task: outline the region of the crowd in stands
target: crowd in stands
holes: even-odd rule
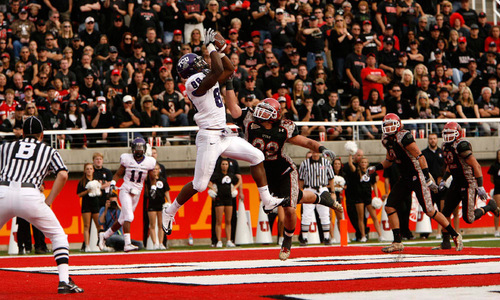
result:
[[[203,41],[203,28],[213,28],[227,38],[229,49],[228,55],[235,66],[234,86],[242,107],[252,106],[268,96],[280,100],[285,117],[298,121],[348,121],[381,120],[386,113],[396,113],[403,119],[490,118],[499,116],[500,40],[500,27],[489,24],[485,12],[476,12],[471,6],[472,1],[410,0],[350,0],[251,0],[207,0],[67,0],[2,0],[0,7],[0,130],[20,135],[20,125],[25,116],[36,115],[42,119],[46,129],[61,129],[161,127],[195,125],[193,118],[195,109],[185,93],[184,80],[178,76],[175,66],[183,54],[193,52],[211,61]],[[301,134],[314,137],[324,131],[329,140],[351,138],[353,130],[347,127],[303,126]],[[57,139],[69,139],[75,147],[85,147],[113,137],[104,134],[98,137],[59,135]],[[467,134],[490,135],[499,128],[493,123],[472,124],[466,124]],[[361,138],[374,139],[381,135],[378,126],[361,126]],[[126,134],[115,138],[126,143]],[[418,125],[410,125],[409,129],[417,129]]]

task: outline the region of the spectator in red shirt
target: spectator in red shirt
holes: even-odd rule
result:
[[[383,86],[389,83],[390,80],[382,69],[376,68],[376,58],[374,53],[369,53],[366,60],[367,67],[363,68],[361,72],[362,85],[363,91],[363,104],[367,101],[369,93],[372,89],[376,89],[379,93],[383,101]]]
[[[6,119],[14,119],[15,108],[18,103],[15,100],[15,94],[13,89],[7,89],[6,92],[5,96],[5,100],[0,106],[0,125]]]

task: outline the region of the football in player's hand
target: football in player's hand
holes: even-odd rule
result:
[[[218,31],[215,36],[214,41],[213,43],[217,50],[217,51],[221,52],[225,49],[226,45],[226,40]]]

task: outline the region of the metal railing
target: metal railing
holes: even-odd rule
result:
[[[127,133],[127,146],[130,146],[130,142],[134,139],[134,133],[139,133],[146,135],[152,132],[156,132],[158,136],[161,136],[162,146],[171,142],[183,142],[189,144],[194,144],[194,133],[199,130],[198,126],[189,126],[185,127],[148,128],[112,129],[97,129],[75,130],[48,130],[44,131],[44,136],[49,137],[50,145],[55,148],[60,148],[57,142],[57,135],[101,135],[104,133],[112,134]],[[359,127],[375,125],[380,129],[381,121],[349,121],[343,122],[294,122],[298,127],[305,126],[323,126],[328,129],[335,126],[340,126],[344,128],[348,127],[352,127],[352,136],[349,138],[357,141],[362,140]],[[443,124],[452,121],[454,121],[460,124],[467,123],[500,123],[500,118],[490,118],[484,119],[478,118],[470,119],[425,119],[403,120],[403,125],[407,124],[424,125],[424,134],[426,138],[430,132],[434,132],[431,124]],[[0,136],[8,137],[14,135],[11,133],[0,133]],[[494,132],[495,137],[499,135],[499,129]],[[105,143],[106,148],[113,145],[109,143]],[[234,124],[231,128],[237,128]],[[442,133],[437,132],[439,136]]]

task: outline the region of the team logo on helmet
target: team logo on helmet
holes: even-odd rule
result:
[[[182,56],[179,60],[177,64],[177,69],[178,73],[182,78],[186,79],[193,75],[197,73],[202,72],[208,69],[208,65],[206,61],[200,56],[193,53],[189,53]]]
[[[401,130],[401,126],[402,127],[400,118],[397,115],[393,113],[388,113],[383,119],[382,130],[384,134],[392,135]]]
[[[458,123],[454,122],[449,122],[445,124],[442,134],[443,140],[446,143],[450,143],[462,137],[462,134],[461,127]]]
[[[266,98],[257,105],[254,111],[253,116],[258,119],[265,121],[269,121],[274,122],[278,121],[281,118],[280,113],[281,107],[278,101],[272,98]]]

